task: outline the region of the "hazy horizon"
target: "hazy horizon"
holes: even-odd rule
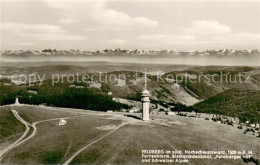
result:
[[[84,56],[86,57],[80,56],[65,56],[55,57],[51,56],[47,57],[13,57],[3,56],[0,58],[0,62],[28,62],[32,63],[39,62],[45,63],[46,67],[50,62],[56,62],[62,64],[62,62],[69,62],[73,63],[78,62],[100,62],[123,63],[146,64],[160,64],[183,65],[189,65],[208,66],[212,65],[225,66],[260,66],[260,56],[256,56],[248,58],[249,57],[243,56],[216,57],[212,56],[184,56],[162,57],[132,56]]]
[[[64,49],[48,48],[36,49],[31,48],[27,49],[3,49],[1,50],[0,48],[0,51],[22,51],[20,50],[25,51],[42,51],[47,49],[56,50],[58,51],[61,50],[67,51],[72,50],[89,51],[93,52],[97,51],[110,50],[114,50],[118,49],[125,50],[139,50],[156,51],[161,51],[166,50],[178,52],[193,52],[198,51],[200,52],[210,50],[236,50],[240,51],[241,50],[245,50],[249,51],[256,50],[256,49],[260,51],[260,48],[244,49],[235,49],[227,48],[211,49],[204,49],[196,50],[198,49],[194,50],[182,50],[166,49],[152,49],[154,48],[148,49],[140,49],[136,48],[132,49],[126,49],[118,47],[116,48],[107,48],[91,50],[87,49],[74,49],[70,48]]]

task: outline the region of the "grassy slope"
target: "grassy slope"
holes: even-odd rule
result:
[[[171,127],[153,124],[145,125],[131,125],[125,126],[114,133],[114,134],[91,146],[78,155],[72,162],[72,164],[137,164],[141,164],[141,151],[145,149],[150,149],[185,150],[231,150],[229,149],[240,150],[252,148],[259,150],[259,145],[257,144],[257,140],[242,134],[238,130],[226,125],[219,125],[209,121],[192,119],[179,118],[169,119],[169,121],[177,120],[185,123],[187,125],[177,125],[171,124]],[[217,159],[219,160],[195,159],[191,159],[191,164],[243,164],[242,160]],[[172,163],[149,163],[152,164],[174,164]],[[248,144],[236,145],[242,143],[245,142]],[[223,136],[219,136],[219,132],[221,132]],[[98,149],[102,147],[102,151]],[[241,137],[239,139],[235,136]]]
[[[260,91],[248,91],[232,89],[219,94],[199,103],[195,104],[196,105],[192,106],[200,112],[213,113],[217,114],[221,114],[229,116],[238,117],[243,122],[247,120],[250,120],[250,122],[260,122]]]
[[[28,142],[23,144],[15,150],[14,150],[4,157],[3,162],[7,163],[15,164],[19,163],[22,164],[26,164],[30,163],[35,164],[52,164],[63,163],[67,159],[81,147],[91,142],[95,139],[109,131],[110,130],[100,130],[95,128],[97,127],[111,124],[118,125],[122,122],[119,120],[114,120],[106,119],[102,116],[96,115],[95,113],[76,118],[73,113],[50,110],[43,109],[38,107],[16,107],[20,114],[27,114],[31,121],[35,121],[70,116],[72,119],[66,119],[68,122],[68,124],[64,126],[58,126],[57,124],[58,120],[46,122],[41,123],[36,125],[38,129],[35,137]]]
[[[255,158],[259,158],[259,147],[258,139],[252,136],[243,134],[241,130],[231,126],[220,124],[202,119],[202,120],[177,116],[173,117],[163,115],[159,116],[151,116],[159,122],[165,122],[170,126],[160,125],[152,122],[148,124],[132,124],[122,127],[117,131],[91,146],[78,155],[71,163],[84,164],[141,164],[141,152],[143,149],[192,150],[252,150]],[[68,124],[64,126],[58,126],[56,121],[47,122],[37,125],[38,131],[36,136],[28,142],[20,146],[5,156],[2,163],[9,164],[15,164],[19,163],[26,164],[30,163],[35,164],[52,164],[63,163],[78,149],[105,134],[107,131],[96,129],[96,127],[108,125],[119,125],[122,120],[111,120],[111,116],[94,115],[86,115],[74,120],[68,118]],[[232,160],[225,159],[211,160],[192,159],[191,164],[221,164],[225,165],[230,164],[243,164],[242,159]],[[42,114],[32,110],[23,109],[19,109],[20,113],[35,113],[31,115],[37,118],[41,118]],[[172,121],[178,121],[184,124],[173,124]],[[53,113],[50,111],[46,110],[41,113]],[[59,112],[61,116],[64,112]]]
[[[20,121],[16,119],[10,110],[10,108],[8,107],[1,107],[0,110],[0,144],[7,138],[18,133],[22,133],[25,129],[25,127]]]

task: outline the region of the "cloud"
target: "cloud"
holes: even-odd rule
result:
[[[19,35],[24,37],[26,38],[30,38],[39,40],[43,40],[47,41],[52,40],[83,40],[87,39],[83,36],[80,36],[68,34],[68,32],[60,27],[56,25],[42,24],[32,24],[16,23],[4,22],[6,23],[2,23],[1,29],[4,31],[7,31],[13,34]]]
[[[149,35],[143,35],[139,36],[140,43],[145,43],[146,47],[150,49],[154,49],[159,46],[165,48],[163,49],[168,49],[172,47],[174,45],[186,45],[191,43],[195,43],[196,41],[196,37],[192,35],[186,34],[151,34]]]
[[[131,28],[123,27],[96,27],[94,28],[84,28],[84,30],[88,32],[101,31],[127,31],[131,30]]]
[[[114,40],[110,40],[106,41],[109,43],[116,44],[125,44],[127,42],[125,40],[119,39],[112,39]]]
[[[215,21],[197,20],[193,22],[190,28],[185,28],[184,30],[189,33],[196,34],[207,34],[214,35],[230,33],[231,32],[231,28],[229,26],[223,25]]]
[[[1,27],[2,29],[7,31],[19,33],[20,32],[24,32],[41,33],[55,33],[66,32],[60,27],[55,25],[41,24],[28,24],[20,23],[4,22]]]
[[[72,35],[61,33],[20,33],[20,35],[25,37],[39,40],[48,41],[59,41],[68,40],[73,41],[82,40],[86,40],[87,38],[82,36]]]
[[[147,28],[152,29],[158,26],[158,22],[150,19],[146,17],[132,17],[125,13],[117,11],[118,10],[108,9],[106,6],[107,1],[77,1],[72,3],[71,1],[61,1],[45,0],[46,3],[55,8],[60,9],[63,14],[64,18],[58,21],[61,23],[71,23],[80,22],[81,26],[85,25],[86,27],[90,24],[96,27],[102,27],[105,29],[122,28],[120,29],[128,28],[126,29]]]
[[[185,47],[189,46],[194,47],[227,48],[231,48],[238,47],[242,48],[246,47],[253,48],[259,48],[260,40],[260,34],[249,33],[245,32],[236,33],[232,32],[230,27],[221,24],[216,21],[193,21],[190,27],[186,28],[181,28],[185,30],[180,34],[153,34],[143,35],[139,36],[139,39],[147,44],[174,45]]]
[[[252,48],[253,47],[259,47],[260,39],[260,35],[258,34],[244,32],[236,33],[232,32],[231,28],[229,26],[221,24],[218,21],[214,20],[210,21],[204,20],[197,20],[192,22],[191,26],[188,28],[183,28],[184,30],[184,34],[191,35],[195,36],[194,40],[185,42],[181,41],[172,42],[170,43],[179,44],[189,44],[205,46],[206,45],[212,45],[212,48],[216,46],[224,48],[229,48],[240,45],[242,48],[245,44],[246,45]]]
[[[150,35],[142,35],[138,38],[143,39],[155,39],[159,40],[157,39],[164,40],[172,40],[170,41],[177,40],[194,40],[195,38],[194,36],[190,35],[174,35],[158,34],[152,35],[154,34]]]
[[[21,45],[27,46],[34,45],[34,43],[28,42],[20,42],[16,44]]]
[[[212,38],[212,40],[216,42],[216,43],[238,45],[244,45],[249,44],[257,48],[260,44],[260,34],[246,33],[237,33],[235,34],[230,34],[223,36],[217,36]]]
[[[248,22],[248,26],[236,27],[242,21],[235,16],[240,10],[233,13],[231,17],[225,18],[220,14],[220,17],[215,17],[216,14],[225,12],[226,8],[223,6],[213,11],[207,15],[203,12],[195,12],[194,17],[186,19],[186,21],[180,20],[174,20],[180,15],[187,14],[194,14],[194,10],[173,10],[181,7],[185,9],[186,5],[164,2],[160,7],[166,11],[161,15],[154,15],[155,11],[158,7],[158,3],[132,3],[137,6],[133,11],[128,3],[106,0],[37,0],[33,3],[25,2],[13,3],[4,1],[5,16],[1,24],[2,39],[3,47],[15,48],[24,45],[30,45],[31,42],[36,44],[30,47],[37,48],[45,46],[58,46],[65,49],[70,48],[92,49],[92,50],[115,47],[121,47],[130,49],[141,48],[146,48],[146,45],[152,45],[151,49],[160,49],[164,48],[183,49],[197,48],[201,49],[224,48],[246,48],[259,47],[259,35],[253,33],[257,33],[257,17],[252,17],[252,20]],[[246,12],[248,17],[257,11],[251,12]],[[202,20],[197,20],[192,18],[199,18]],[[53,40],[55,42],[45,42]],[[17,10],[9,10],[13,8]],[[217,19],[209,19],[213,17]],[[81,42],[73,42],[75,41],[83,41]],[[27,48],[30,46],[23,46]]]
[[[88,32],[92,32],[100,30],[97,28],[85,28],[84,30]]]
[[[231,34],[224,36],[218,36],[214,37],[214,40],[218,41],[233,42],[242,42],[244,41],[247,42],[245,41],[258,42],[259,44],[260,40],[260,34],[246,33],[237,33],[235,34]]]
[[[143,42],[148,43],[154,43],[167,45],[172,44],[183,44],[193,42],[196,40],[196,37],[192,35],[188,35],[182,34],[176,35],[168,34],[170,35],[164,34],[152,34],[150,35],[142,35],[138,38]]]
[[[64,24],[68,24],[75,23],[75,20],[74,19],[64,18],[66,19],[61,19],[57,22]]]

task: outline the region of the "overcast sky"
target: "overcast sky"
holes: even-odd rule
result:
[[[207,0],[194,1],[188,0],[162,0],[158,1],[142,0],[116,0],[112,1],[68,0],[1,0],[1,34],[0,38],[2,50],[13,49],[25,49],[40,50],[46,48],[95,50],[108,48],[143,49],[199,50],[212,49],[251,49],[260,48],[260,0],[242,0],[238,1],[232,0]]]

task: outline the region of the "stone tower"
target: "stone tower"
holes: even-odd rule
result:
[[[151,96],[150,93],[146,88],[146,68],[145,71],[145,87],[143,91],[141,97],[142,95],[142,100],[141,98],[142,104],[142,120],[144,121],[148,121],[149,119],[149,107],[150,101],[149,97]]]
[[[16,97],[15,104],[16,105],[20,105],[18,97]]]

